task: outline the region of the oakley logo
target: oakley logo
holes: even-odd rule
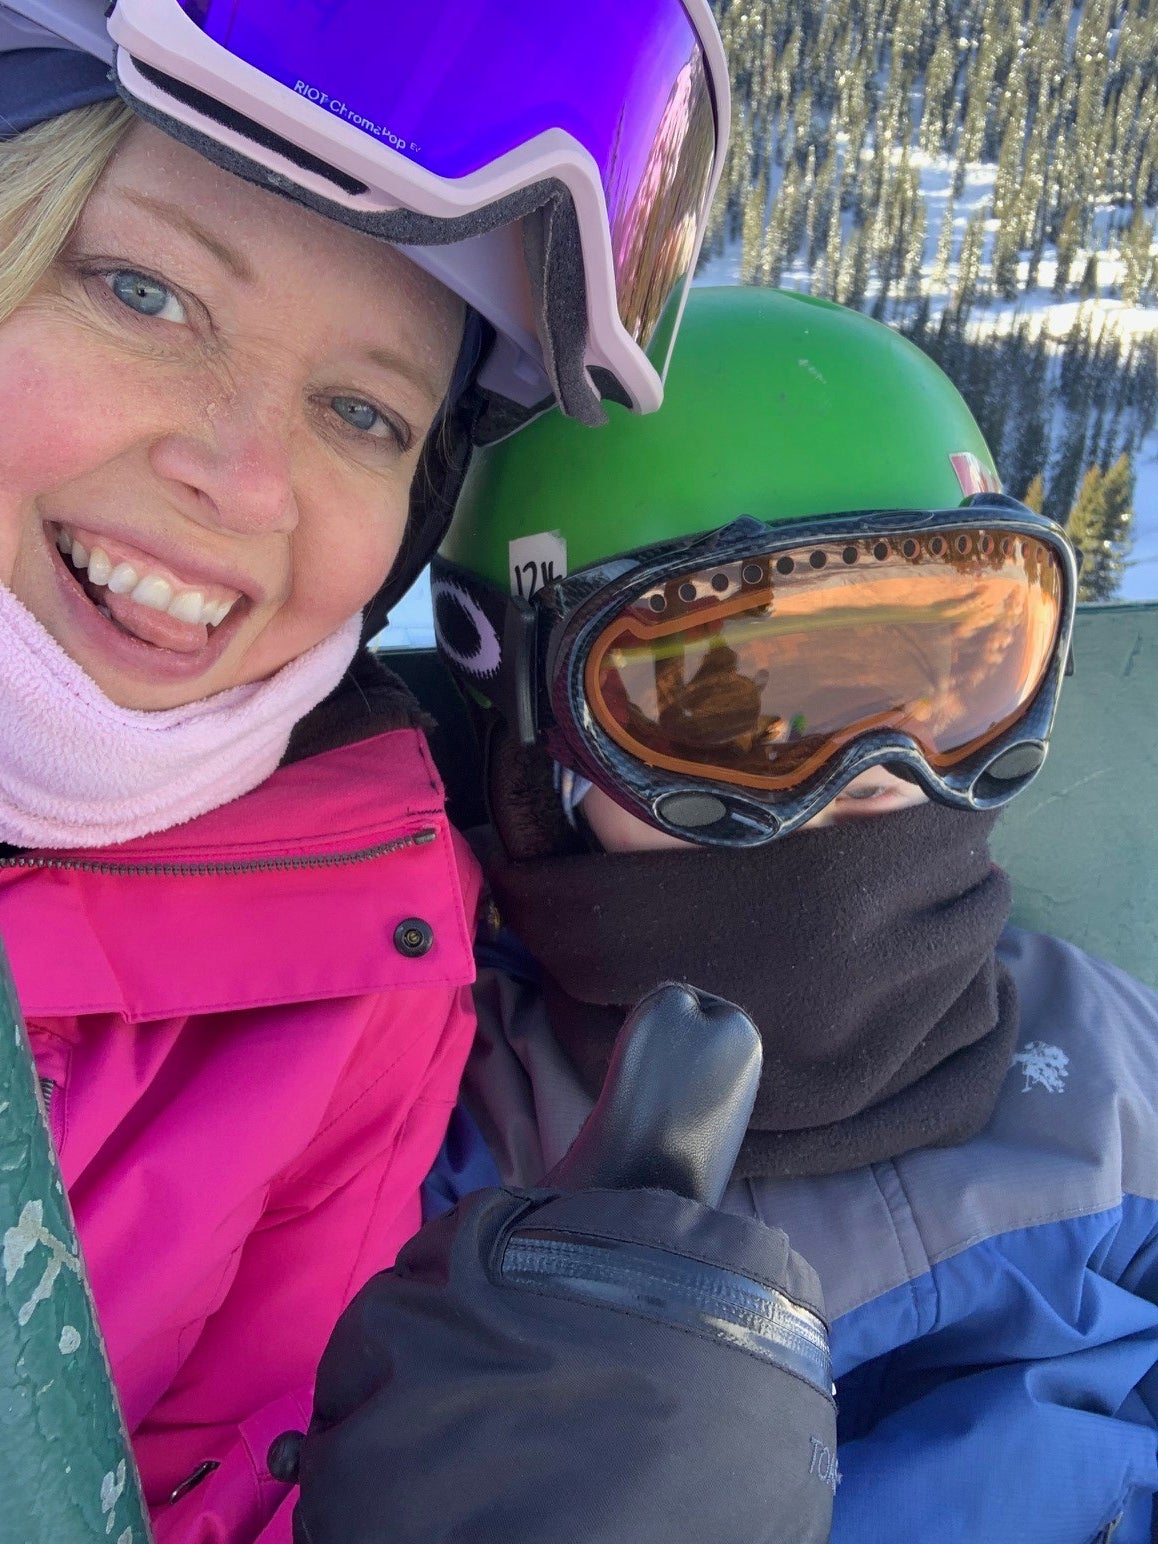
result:
[[[479,678],[491,677],[498,671],[501,661],[501,646],[494,628],[482,609],[464,588],[445,580],[432,583],[431,590],[437,644],[443,654],[465,672]]]
[[[950,454],[949,459],[964,496],[986,493],[1000,493],[1002,489],[999,477],[982,463],[975,454],[968,452]]]

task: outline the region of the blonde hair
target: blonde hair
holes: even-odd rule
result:
[[[113,100],[62,114],[5,142],[0,142],[0,325],[33,294],[67,242],[87,198],[135,117],[122,103]]]

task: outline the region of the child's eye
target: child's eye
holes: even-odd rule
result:
[[[169,322],[187,324],[189,319],[185,308],[172,290],[158,280],[133,270],[117,270],[102,276],[108,287],[120,302],[140,315]]]
[[[330,406],[348,427],[359,433],[375,438],[393,438],[403,450],[407,448],[408,438],[400,427],[386,418],[374,405],[362,399],[349,396],[335,396],[330,399]]]

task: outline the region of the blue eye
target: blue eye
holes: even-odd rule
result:
[[[170,289],[159,281],[141,273],[129,270],[117,270],[105,276],[105,282],[122,304],[143,316],[183,323],[188,320],[184,307]]]
[[[380,424],[389,429],[378,410],[363,400],[351,397],[339,396],[331,399],[331,405],[336,413],[351,427],[363,433],[372,433],[376,426]]]

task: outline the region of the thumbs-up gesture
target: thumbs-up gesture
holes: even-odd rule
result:
[[[369,1281],[341,1318],[320,1365],[313,1419],[300,1451],[295,1544],[811,1544],[828,1539],[836,1477],[834,1404],[819,1282],[780,1230],[717,1210],[756,1096],[760,1059],[759,1035],[740,1009],[680,986],[664,986],[642,1000],[624,1026],[601,1098],[565,1159],[536,1190],[481,1190],[417,1234],[392,1268]]]

